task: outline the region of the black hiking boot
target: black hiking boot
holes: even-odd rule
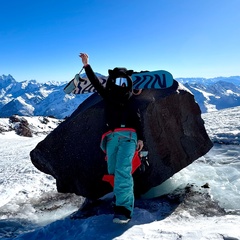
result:
[[[114,213],[113,222],[116,223],[120,224],[124,224],[128,223],[131,219],[131,212],[129,210],[122,206],[115,206],[114,209]]]

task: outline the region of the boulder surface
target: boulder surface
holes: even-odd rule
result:
[[[167,89],[149,89],[143,90],[141,94],[133,97],[140,110],[144,135],[144,141],[145,147],[148,152],[148,163],[145,167],[145,172],[140,168],[133,174],[134,180],[134,189],[136,196],[138,196],[145,193],[153,187],[157,186],[194,161],[208,152],[213,145],[206,132],[202,118],[199,106],[195,101],[193,94],[175,80],[173,86]],[[30,152],[31,161],[40,171],[53,176],[56,180],[57,188],[59,192],[68,193],[74,193],[81,196],[93,199],[99,198],[113,190],[110,184],[102,180],[103,175],[107,173],[107,165],[104,154],[100,148],[101,135],[104,133],[105,125],[104,102],[96,92],[83,102],[71,115],[54,130]]]

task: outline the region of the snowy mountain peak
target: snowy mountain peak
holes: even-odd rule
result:
[[[231,77],[225,78],[221,77],[208,79],[201,78],[177,79],[178,81],[183,83],[194,95],[195,99],[198,103],[203,113],[210,112],[222,109],[231,107],[240,106],[240,77],[236,76],[237,77]]]
[[[39,83],[35,80],[26,80],[18,83],[11,75],[2,75],[0,78],[0,117],[8,117],[14,114],[30,116],[54,116],[57,118],[64,118],[69,115],[77,108],[79,104],[89,96],[89,94],[79,95],[65,95],[63,89],[68,82],[53,82]],[[203,113],[240,105],[240,76],[235,76],[233,77],[220,77],[208,79],[202,78],[182,78],[176,79],[191,91],[194,95],[195,99],[198,103]],[[96,73],[100,77],[104,77],[102,74]],[[85,78],[86,74],[81,74],[81,77]]]
[[[0,76],[0,87],[3,88],[7,88],[8,86],[16,83],[16,81],[10,74],[8,75],[4,75]]]
[[[207,78],[177,78],[178,81],[184,84],[187,83],[194,84],[196,83],[206,85],[210,85],[220,81],[224,82],[228,82],[232,83],[237,86],[240,86],[240,76],[233,76],[229,77],[225,77]]]

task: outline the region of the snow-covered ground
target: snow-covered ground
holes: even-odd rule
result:
[[[155,199],[146,199],[136,201],[133,218],[127,225],[120,225],[112,223],[112,214],[107,210],[102,214],[84,219],[71,220],[69,215],[78,209],[84,199],[73,194],[61,194],[56,191],[55,179],[37,170],[31,163],[29,153],[45,136],[41,135],[30,138],[17,136],[14,131],[0,133],[0,192],[1,196],[0,207],[0,239],[58,239],[135,239],[185,239],[227,239],[231,240],[240,239],[240,132],[239,117],[240,107],[214,112],[202,115],[209,135],[215,144],[211,151],[175,175],[160,186],[150,191],[147,195],[155,196],[161,194],[168,194],[163,197]],[[31,124],[35,126],[35,118],[27,119]],[[2,126],[6,123],[7,119],[0,119]],[[109,202],[110,194],[104,200]],[[201,186],[210,186],[205,189]]]

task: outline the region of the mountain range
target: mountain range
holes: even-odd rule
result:
[[[35,80],[27,80],[20,82],[16,81],[11,75],[2,75],[0,78],[0,118],[9,117],[15,114],[22,116],[53,116],[60,119],[68,116],[91,94],[75,95],[71,94],[67,96],[64,92],[63,89],[67,82],[54,82],[40,83]],[[232,77],[220,77],[205,79],[207,78],[177,78],[176,80],[181,83],[193,93],[196,101],[200,106],[202,113],[210,112],[231,107],[240,106],[240,76],[234,76]]]

